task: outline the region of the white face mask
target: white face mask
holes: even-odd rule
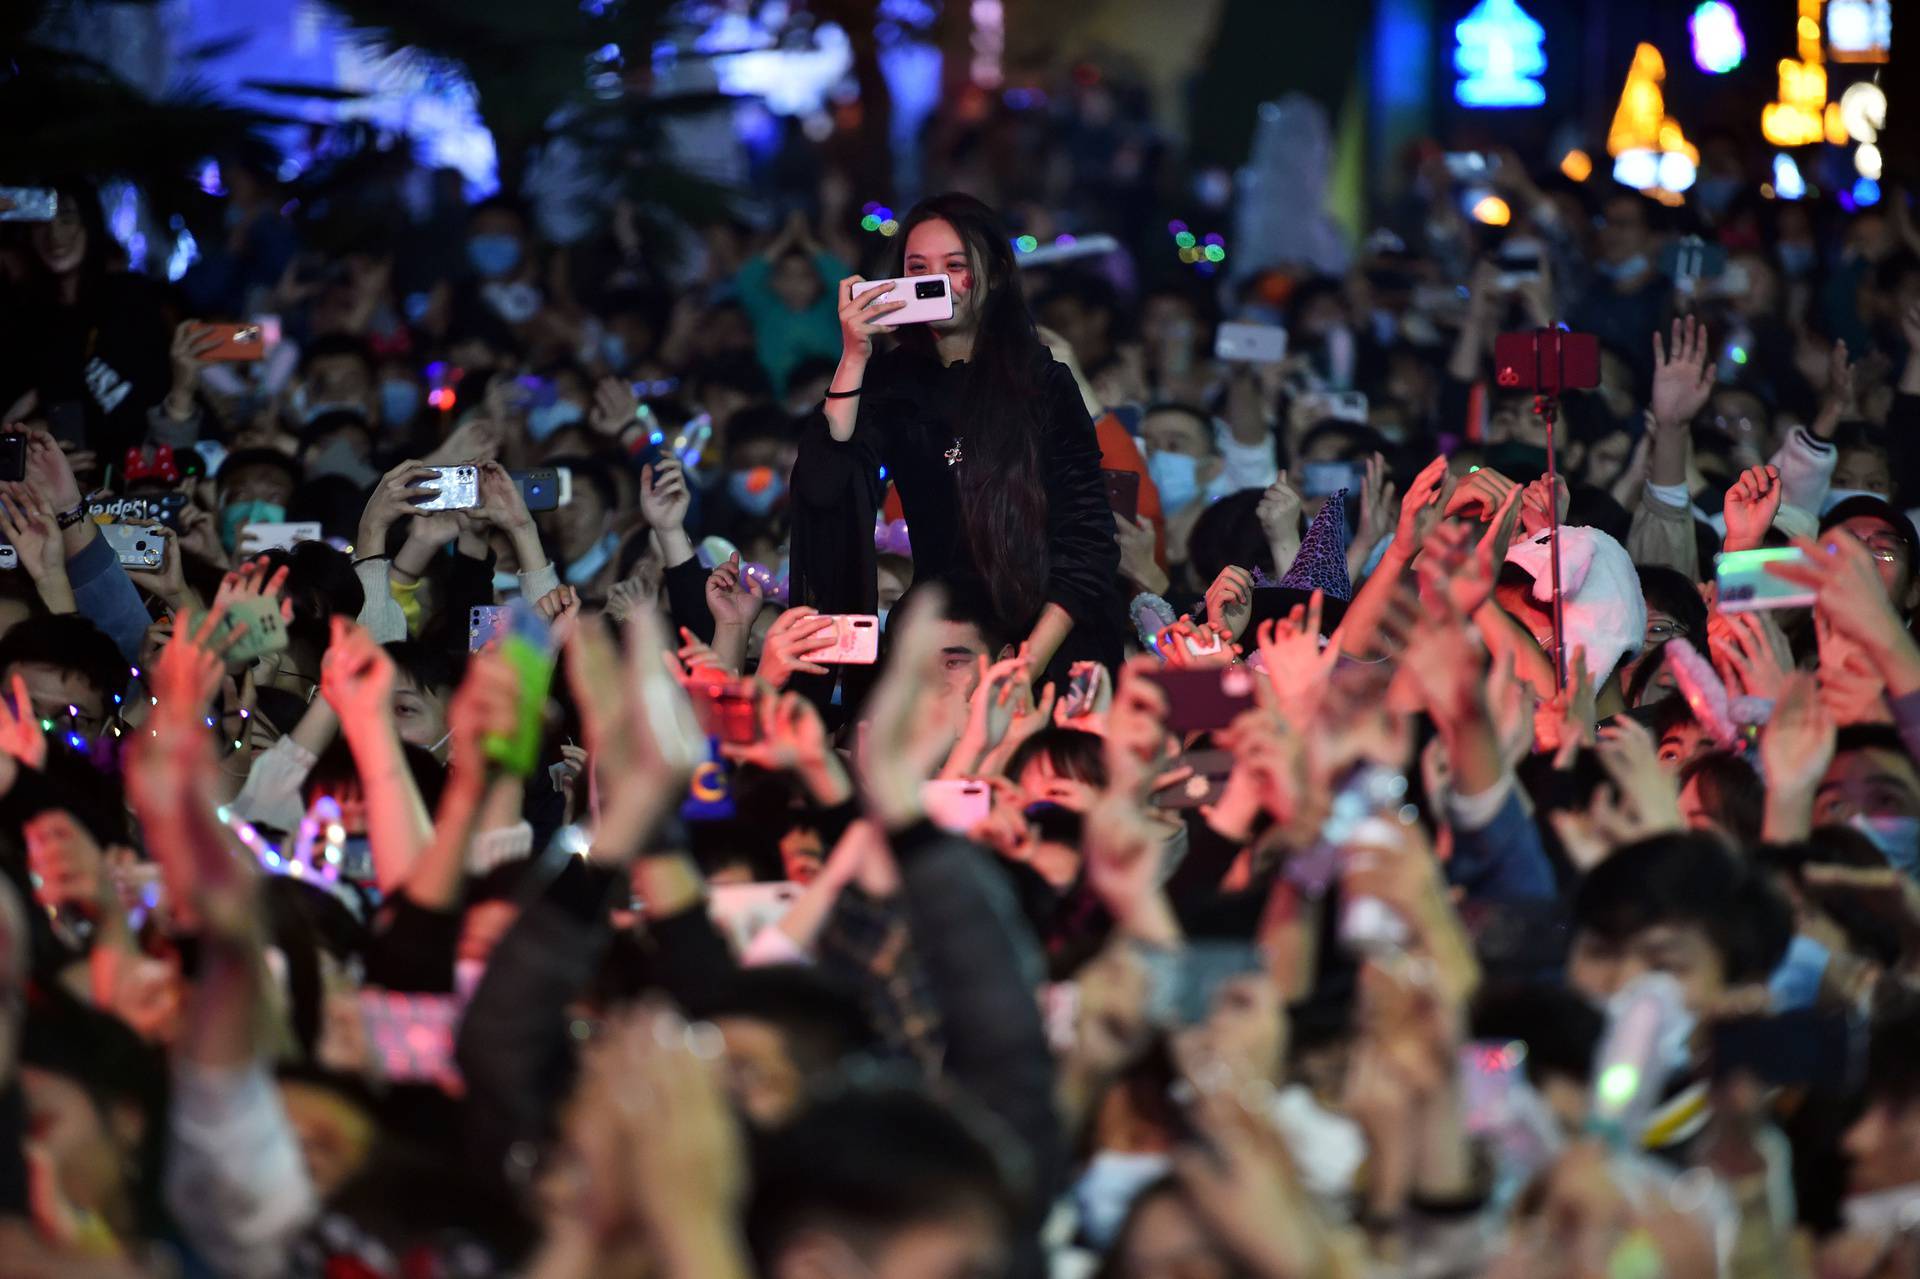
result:
[[[1112,1243],[1133,1200],[1141,1190],[1164,1175],[1171,1167],[1169,1156],[1159,1153],[1122,1153],[1102,1151],[1094,1155],[1073,1190],[1073,1199],[1079,1214],[1082,1232],[1090,1242],[1103,1251]]]
[[[1920,1228],[1920,1182],[1908,1184],[1869,1194],[1850,1196],[1843,1201],[1843,1212],[1848,1231],[1882,1240],[1891,1240],[1896,1234]]]

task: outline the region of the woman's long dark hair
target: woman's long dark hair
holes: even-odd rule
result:
[[[996,612],[1009,628],[1023,631],[1041,608],[1049,566],[1045,530],[1048,505],[1041,465],[1040,438],[1045,428],[1045,389],[1042,380],[1047,358],[1022,291],[1009,236],[997,215],[981,201],[959,192],[922,199],[907,215],[899,237],[903,267],[906,242],[914,227],[934,219],[950,223],[966,246],[982,301],[958,419],[966,459],[957,469],[964,538]],[[931,351],[936,335],[925,326],[913,325],[900,330],[901,343]]]

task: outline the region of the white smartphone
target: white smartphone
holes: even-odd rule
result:
[[[18,566],[18,555],[16,549],[10,544],[0,543],[0,571],[15,570]]]
[[[1214,354],[1217,359],[1230,362],[1261,363],[1278,363],[1285,358],[1288,345],[1288,332],[1281,326],[1233,322],[1224,322],[1217,327]]]
[[[444,466],[428,468],[435,478],[425,482],[435,489],[433,495],[416,504],[415,509],[422,511],[464,510],[478,506],[478,469],[473,466]]]
[[[884,301],[904,301],[907,305],[895,312],[876,318],[874,323],[887,326],[950,320],[954,314],[949,275],[942,273],[926,275],[860,282],[849,286],[850,298],[859,298],[879,290],[886,290]]]
[[[832,639],[821,647],[805,654],[805,659],[814,663],[831,664],[871,665],[877,662],[880,631],[879,620],[876,615],[831,615],[835,625],[830,634]]]
[[[987,782],[968,779],[954,780],[931,780],[922,784],[922,802],[930,821],[941,829],[966,836],[990,815],[993,791]]]
[[[736,952],[743,952],[760,932],[779,923],[801,892],[801,885],[788,881],[714,885],[708,892],[709,915],[716,927],[731,941]]]
[[[291,549],[297,542],[322,540],[322,530],[319,522],[265,522],[243,525],[239,534],[237,549],[241,555],[250,555],[274,549]]]
[[[102,536],[114,551],[119,564],[124,568],[140,571],[158,571],[164,562],[167,544],[164,529],[157,525],[107,523],[100,525]]]

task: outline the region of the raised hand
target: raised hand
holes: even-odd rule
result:
[[[1578,748],[1594,744],[1597,715],[1595,704],[1596,688],[1587,667],[1584,646],[1575,646],[1569,658],[1570,672],[1565,685],[1551,698],[1540,702],[1535,715],[1535,732],[1537,749],[1556,754],[1556,766],[1568,765]]]
[[[1530,537],[1548,529],[1556,522],[1565,523],[1570,502],[1570,494],[1564,478],[1556,477],[1554,508],[1550,511],[1548,505],[1548,479],[1544,475],[1521,488],[1519,527],[1523,535]]]
[[[1489,467],[1483,466],[1457,482],[1444,507],[1445,516],[1471,515],[1482,522],[1490,522],[1519,488],[1516,482]]]
[[[42,495],[27,485],[16,482],[0,483],[0,534],[16,551],[20,564],[45,595],[49,587],[62,587],[66,581],[66,551],[54,513]],[[66,608],[59,608],[49,601],[54,611],[72,611],[71,588],[65,588]]]
[[[392,721],[391,699],[395,676],[394,662],[367,630],[347,618],[336,616],[331,619],[331,642],[321,662],[320,693],[345,725],[376,725]]]
[[[472,512],[473,517],[490,524],[512,538],[524,538],[534,530],[534,522],[519,485],[505,467],[496,461],[488,461],[479,465],[478,486],[479,505]],[[523,570],[538,566],[522,563]]]
[[[26,444],[25,478],[55,512],[62,513],[78,507],[83,498],[67,457],[50,435],[37,430],[28,434]]]
[[[1205,601],[1209,626],[1230,642],[1239,641],[1251,618],[1253,583],[1252,575],[1245,568],[1229,565],[1224,567],[1206,592]]]
[[[1177,1151],[1173,1163],[1191,1203],[1215,1235],[1251,1273],[1266,1275],[1316,1275],[1338,1271],[1332,1233],[1301,1184],[1284,1140],[1265,1115],[1230,1088],[1206,1089],[1187,1111],[1206,1146]]]
[[[1169,585],[1168,576],[1156,561],[1156,535],[1152,522],[1143,516],[1130,521],[1115,512],[1116,539],[1120,552],[1120,575],[1143,591],[1156,594],[1164,593]]]
[[[450,773],[479,777],[491,771],[484,745],[487,736],[510,735],[516,730],[521,682],[518,670],[497,651],[483,650],[470,657],[464,677],[448,703],[447,724],[450,740],[449,761]]]
[[[169,351],[171,382],[165,401],[166,412],[176,421],[183,421],[191,415],[193,398],[197,390],[201,374],[207,363],[203,356],[223,343],[223,337],[195,320],[183,320],[174,330]]]
[[[1323,701],[1329,678],[1341,652],[1338,643],[1322,643],[1324,593],[1316,588],[1306,605],[1295,605],[1285,618],[1271,619],[1261,624],[1257,636],[1258,650],[1266,676],[1282,710],[1293,723],[1304,726],[1313,722]]]
[[[806,607],[787,609],[776,619],[763,641],[757,677],[774,689],[783,689],[796,673],[823,675],[829,673],[829,668],[808,659],[808,655],[817,652],[829,642],[835,625],[833,618]]]
[[[1274,577],[1284,576],[1298,550],[1301,538],[1302,498],[1286,470],[1282,470],[1274,481],[1265,491],[1256,509],[1256,516],[1274,561]]]
[[[1658,744],[1647,729],[1629,716],[1620,716],[1597,729],[1596,752],[1617,793],[1622,808],[1633,821],[1635,839],[1684,828],[1685,824],[1679,805],[1679,793],[1672,773],[1659,761]]]
[[[792,693],[777,694],[763,688],[756,704],[759,733],[753,744],[726,744],[721,748],[726,759],[771,771],[792,774],[806,786],[816,801],[830,807],[844,801],[851,792],[851,783],[832,745],[818,711],[806,697]]]
[[[741,556],[736,551],[725,563],[717,566],[708,577],[705,589],[707,603],[717,625],[745,630],[751,627],[765,601],[762,589],[754,577],[741,573]],[[819,616],[808,610],[810,616]],[[817,670],[809,673],[823,673]]]
[[[434,477],[427,462],[410,458],[390,469],[375,486],[361,515],[354,544],[355,554],[359,556],[379,555],[385,552],[388,532],[399,519],[418,514],[418,503],[432,491],[420,486]]]
[[[263,598],[277,601],[283,620],[292,620],[292,602],[281,597],[291,569],[286,564],[274,570],[268,556],[262,555],[243,563],[236,569],[224,575],[214,601],[216,608],[224,608],[240,598]]]
[[[624,623],[633,612],[654,606],[658,599],[658,585],[650,579],[635,577],[616,582],[609,588],[605,611],[608,617],[615,622]]]
[[[1776,793],[1793,796],[1810,806],[1815,788],[1824,777],[1835,752],[1836,726],[1820,700],[1818,680],[1809,672],[1794,672],[1783,679],[1759,742],[1759,763],[1771,800]]]
[[[1708,634],[1710,654],[1724,681],[1737,692],[1770,700],[1777,696],[1784,681],[1795,665],[1790,645],[1781,629],[1765,612],[1714,613],[1709,620]]]
[[[1826,620],[1836,632],[1863,647],[1878,660],[1884,660],[1897,649],[1912,649],[1913,642],[1888,596],[1873,555],[1863,542],[1841,528],[1825,532],[1818,542],[1802,539],[1793,543],[1807,554],[1806,562],[1768,563],[1765,570],[1777,577],[1815,592],[1817,616]]]
[[[535,611],[549,624],[549,636],[554,650],[563,649],[570,641],[580,619],[581,600],[576,588],[563,584],[535,601]]]
[[[853,286],[866,283],[864,277],[854,275],[841,280],[837,286],[838,314],[843,340],[843,354],[864,362],[871,356],[873,338],[887,331],[888,327],[877,322],[883,317],[898,311],[908,304],[903,300],[881,301],[887,290],[875,289],[862,293],[857,297],[851,296]]]
[[[861,761],[861,788],[873,817],[886,829],[899,829],[925,816],[920,789],[950,751],[960,729],[958,703],[945,696],[938,622],[944,604],[937,589],[924,594],[917,590],[904,618],[896,618],[889,630],[894,649],[889,666],[868,701],[867,739]]]
[[[149,669],[149,686],[157,702],[149,719],[181,722],[200,721],[225,676],[224,655],[246,632],[246,623],[239,624],[215,641],[226,611],[226,602],[217,600],[212,609],[198,619],[189,611],[174,614],[171,637]]]
[[[1111,676],[1106,666],[1099,662],[1074,662],[1069,668],[1068,691],[1055,702],[1055,726],[1103,734],[1113,699],[1113,688]]]
[[[587,417],[593,429],[602,434],[617,437],[635,420],[639,409],[639,402],[629,384],[618,377],[604,377],[595,387],[592,404]]]
[[[37,771],[44,768],[47,752],[45,737],[23,678],[16,672],[10,679],[10,697],[0,697],[0,753],[24,766]]]
[[[1410,558],[1435,522],[1451,507],[1454,485],[1447,458],[1442,455],[1434,458],[1416,476],[1402,500],[1394,536],[1394,545]]]
[[[1397,511],[1395,503],[1397,490],[1390,477],[1385,458],[1377,451],[1366,459],[1361,493],[1358,526],[1348,548],[1349,575],[1357,581],[1375,547],[1396,527]]]
[[[1664,345],[1658,331],[1653,336],[1655,366],[1650,408],[1662,433],[1684,431],[1710,398],[1715,384],[1717,365],[1708,361],[1709,336],[1707,327],[1690,315],[1672,322],[1671,351]]]
[[[683,463],[669,455],[663,455],[658,461],[642,469],[639,499],[641,514],[650,528],[663,533],[683,528],[690,506],[691,497]]]
[[[1724,550],[1731,552],[1755,549],[1763,545],[1765,536],[1779,510],[1783,494],[1778,469],[1770,464],[1746,468],[1728,491],[1723,506],[1726,529]]]
[[[1843,340],[1837,340],[1829,352],[1827,385],[1824,390],[1819,410],[1810,426],[1811,433],[1818,439],[1827,440],[1831,439],[1840,422],[1855,410],[1855,392],[1854,367],[1850,362],[1848,348]]]

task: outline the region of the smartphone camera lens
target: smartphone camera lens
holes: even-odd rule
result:
[[[943,281],[934,280],[915,283],[915,299],[937,299],[945,296],[945,285]]]

